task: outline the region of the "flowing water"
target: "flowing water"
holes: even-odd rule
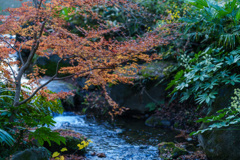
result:
[[[57,122],[53,129],[70,129],[78,132],[84,135],[93,141],[88,147],[86,157],[92,160],[100,159],[111,160],[155,160],[160,159],[157,147],[157,144],[163,141],[174,141],[174,136],[177,134],[174,131],[165,129],[159,129],[148,127],[144,125],[143,121],[134,119],[130,119],[120,120],[116,121],[114,125],[109,123],[105,121],[97,121],[93,118],[88,118],[84,115],[76,115],[70,112],[66,112],[62,115],[54,116],[54,120]],[[96,156],[92,156],[93,152],[98,153],[103,153],[107,156],[104,158],[100,158]]]

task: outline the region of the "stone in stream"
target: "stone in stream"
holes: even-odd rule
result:
[[[174,122],[171,120],[164,120],[159,116],[153,115],[151,116],[145,121],[145,125],[152,127],[159,127],[166,128],[170,128],[174,126]]]
[[[173,142],[163,142],[158,145],[158,146],[160,157],[164,159],[175,159],[182,155],[185,155],[189,153],[183,148],[180,148],[176,146],[175,145]]]
[[[103,153],[99,153],[96,155],[100,158],[105,158],[107,156]]]

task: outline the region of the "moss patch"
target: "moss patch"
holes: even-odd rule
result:
[[[174,146],[176,145],[172,142],[163,142],[158,145],[159,146],[158,148],[160,153],[160,157],[164,159],[175,159],[182,155],[185,155],[189,153],[185,150],[185,149]]]

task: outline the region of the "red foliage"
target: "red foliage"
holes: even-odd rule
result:
[[[174,37],[169,35],[170,31],[162,29],[144,34],[144,35],[134,40],[129,38],[123,42],[111,39],[105,39],[104,34],[114,31],[120,30],[120,27],[107,27],[99,14],[93,12],[92,7],[103,5],[108,6],[125,4],[126,10],[134,9],[137,10],[139,9],[137,5],[126,0],[116,0],[112,1],[100,0],[51,0],[51,3],[47,3],[46,0],[40,0],[38,5],[34,5],[30,2],[26,2],[19,8],[12,8],[6,9],[10,14],[0,27],[0,33],[11,34],[13,35],[18,34],[25,37],[32,37],[22,42],[17,43],[15,46],[11,47],[8,46],[0,48],[0,58],[3,59],[9,58],[9,54],[18,51],[21,57],[22,48],[30,48],[31,52],[26,63],[23,62],[18,73],[12,73],[5,69],[1,65],[0,69],[4,72],[4,75],[12,84],[14,88],[21,89],[21,79],[24,72],[29,66],[29,63],[35,54],[48,57],[51,55],[56,54],[64,60],[69,58],[72,63],[77,62],[77,65],[73,65],[69,67],[57,68],[56,75],[49,80],[59,79],[57,77],[58,73],[62,73],[69,74],[73,78],[84,76],[88,78],[86,90],[90,84],[102,86],[109,104],[115,109],[119,107],[108,95],[105,87],[107,83],[111,83],[115,84],[119,82],[130,83],[134,76],[138,71],[136,60],[143,60],[147,62],[157,59],[162,59],[159,55],[155,54],[149,55],[145,53],[155,47],[168,44]],[[65,28],[66,22],[58,13],[65,7],[78,7],[78,14],[84,16],[90,16],[100,24],[98,28],[88,27],[88,29],[77,27],[79,31],[83,32],[85,36],[80,37],[72,33]],[[31,94],[24,94],[26,100],[21,102],[18,96],[15,96],[15,107],[30,100],[32,95],[39,93],[51,99],[58,97],[65,97],[67,93],[54,94],[50,96],[42,90],[37,92],[45,86],[36,86],[32,85],[33,89]],[[40,69],[35,69],[28,84],[37,83],[40,77],[39,74]],[[8,38],[0,38],[0,41],[6,42]],[[125,109],[120,109],[115,113],[120,114]],[[25,28],[21,27],[31,22],[31,24]],[[14,74],[16,78],[10,77]],[[5,18],[1,15],[0,19]],[[77,13],[68,13],[72,15]]]

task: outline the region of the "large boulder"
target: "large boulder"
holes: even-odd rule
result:
[[[150,127],[159,127],[166,128],[170,128],[174,126],[174,121],[170,120],[166,120],[162,119],[162,117],[154,115],[150,116],[145,122],[145,126],[146,125]]]
[[[239,160],[240,158],[240,129],[239,124],[238,124],[223,128],[219,130],[216,129],[212,131],[208,131],[198,136],[199,142],[207,156],[210,160]],[[216,99],[214,103],[209,109],[207,116],[213,115],[214,114],[219,110],[229,106],[231,102],[231,97],[233,96],[234,90],[235,88],[239,88],[239,85],[235,86],[227,85],[220,88],[218,97]],[[202,124],[201,129],[207,128],[209,124],[204,123],[206,124]]]
[[[13,154],[12,160],[48,160],[50,159],[50,155],[47,149],[43,147],[39,147],[41,148],[35,148],[27,149],[18,153],[14,155]]]
[[[53,76],[56,72],[56,68],[59,60],[61,59],[58,55],[54,54],[52,55],[50,55],[49,58],[44,57],[46,56],[41,56],[36,59],[36,64],[40,67],[44,69],[47,69],[45,75],[49,76]],[[71,66],[70,61],[68,60],[64,60],[59,63],[59,68],[64,67]]]
[[[166,86],[167,86],[167,82],[165,81],[159,84],[159,82],[163,80],[165,76],[164,75],[163,73],[165,68],[172,64],[161,62],[157,62],[159,63],[154,63],[146,65],[146,68],[140,71],[140,75],[135,81],[135,85],[127,84],[119,84],[109,87],[109,93],[113,100],[117,102],[120,106],[125,106],[123,107],[129,108],[132,113],[139,113],[143,114],[150,110],[146,107],[149,103],[156,102],[154,103],[162,102],[164,101],[167,94],[165,90]]]
[[[73,91],[74,93],[74,95],[68,95],[65,99],[61,99],[62,104],[66,112],[67,111],[77,111],[78,107],[77,109],[76,106],[83,101],[83,94],[80,92],[78,87],[77,87],[73,84],[72,83],[61,80],[55,80],[53,81],[52,81],[48,84],[46,86],[49,90],[56,93],[63,92],[69,92]],[[47,82],[50,78],[50,77],[45,76],[40,80],[40,84],[43,84]]]

